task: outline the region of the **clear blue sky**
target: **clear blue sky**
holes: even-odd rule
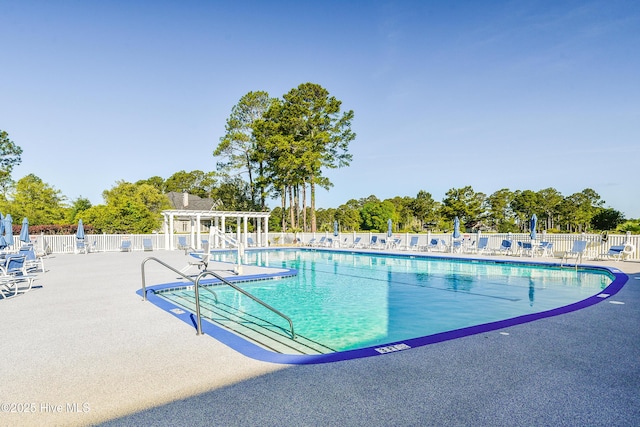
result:
[[[278,97],[304,82],[318,83],[355,112],[352,166],[327,172],[335,187],[317,194],[318,207],[336,207],[351,198],[413,196],[423,189],[441,201],[447,190],[468,185],[488,195],[502,188],[537,191],[551,186],[566,196],[590,187],[629,218],[640,218],[640,2],[636,1],[322,1],[0,1],[0,125],[23,150],[23,163],[13,171],[16,180],[32,172],[71,200],[83,196],[102,204],[102,191],[113,187],[118,180],[135,181],[157,175],[166,178],[180,170],[215,170],[213,154],[233,105],[248,91],[264,90]]]

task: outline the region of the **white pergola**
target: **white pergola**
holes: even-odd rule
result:
[[[226,211],[196,210],[167,210],[162,212],[164,219],[163,227],[165,236],[165,247],[174,250],[174,220],[190,220],[190,228],[191,242],[195,242],[195,249],[202,249],[201,238],[201,221],[210,221],[212,226],[224,232],[227,219],[235,220],[237,225],[236,230],[236,240],[243,243],[247,248],[248,226],[249,219],[256,219],[256,246],[263,247],[268,247],[268,221],[270,214],[269,212],[248,212]],[[226,247],[225,239],[216,239],[212,242],[208,242],[211,248]]]

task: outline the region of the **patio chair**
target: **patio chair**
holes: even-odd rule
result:
[[[27,272],[38,271],[45,272],[44,261],[42,257],[37,256],[33,246],[24,246],[19,250],[18,255],[25,255],[25,268]]]
[[[540,242],[540,244],[537,249],[540,251],[540,255],[543,257],[552,256],[553,254],[553,244],[552,242],[542,241],[544,242]]]
[[[391,241],[390,242],[390,247],[391,249],[395,249],[400,248],[401,242],[402,244],[402,239],[400,238],[395,238]]]
[[[85,239],[76,239],[76,245],[75,250],[77,254],[82,253],[87,254],[87,246],[85,241],[83,240]]]
[[[419,236],[412,236],[408,245],[407,250],[419,250],[418,241],[419,243]]]
[[[446,244],[444,240],[443,239],[433,238],[426,247],[427,251],[445,251],[446,249]]]
[[[574,242],[571,250],[565,252],[562,257],[561,266],[563,266],[565,261],[566,261],[570,258],[575,257],[576,259],[576,265],[575,263],[576,269],[578,264],[582,262],[582,260],[585,250],[586,252],[588,242],[579,240]]]
[[[143,250],[146,251],[153,251],[153,247],[152,240],[149,238],[144,238],[143,241]]]
[[[131,241],[127,239],[123,239],[121,243],[120,250],[123,252],[130,252],[131,250]]]
[[[178,244],[177,248],[180,250],[186,250],[189,246],[187,242],[186,236],[178,236]]]
[[[4,265],[0,265],[0,290],[5,298],[8,293],[12,293],[11,297],[31,290],[34,277],[28,273],[25,263],[25,255],[10,254],[5,257]],[[26,282],[27,286],[19,286]]]
[[[512,241],[510,240],[505,240],[507,239],[503,240],[500,247],[497,252],[501,254],[505,254],[505,255],[513,253],[512,252]]]
[[[491,250],[488,246],[489,237],[480,237],[478,240],[478,244],[475,249],[475,253],[478,254],[491,254]]]
[[[623,260],[634,251],[635,247],[634,249],[630,244],[621,245],[611,246],[607,253],[600,254],[599,259],[614,259],[617,261]]]
[[[252,237],[247,237],[247,246],[250,247],[254,247],[256,246],[254,241]]]

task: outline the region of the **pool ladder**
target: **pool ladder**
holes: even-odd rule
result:
[[[232,283],[213,271],[205,270],[199,274],[195,280],[162,261],[154,257],[148,257],[142,261],[141,267],[142,279],[142,286],[143,300],[147,301],[146,292],[145,267],[146,262],[153,260],[186,279],[194,283],[197,335],[202,335],[199,292],[200,284],[201,279],[207,276],[212,276],[261,305],[287,321],[290,327],[291,336],[295,341],[296,337],[292,320],[278,310],[238,286]],[[214,291],[204,288],[215,295],[217,302],[217,296]]]

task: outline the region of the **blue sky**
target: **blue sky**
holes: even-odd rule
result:
[[[83,196],[102,204],[102,191],[113,187],[119,179],[133,182],[156,175],[166,178],[179,170],[215,170],[213,154],[233,105],[248,91],[263,90],[277,98],[305,81],[320,84],[356,113],[352,128],[358,135],[351,145],[352,166],[326,173],[335,187],[317,194],[318,207],[336,207],[351,198],[413,196],[423,189],[441,201],[448,189],[468,186],[488,195],[502,188],[537,191],[551,186],[566,196],[590,187],[629,218],[640,218],[640,188],[638,181],[640,141],[640,2],[634,1],[334,1],[60,1],[0,0],[0,125],[23,150],[23,163],[13,171],[16,180],[32,172],[71,200]]]

